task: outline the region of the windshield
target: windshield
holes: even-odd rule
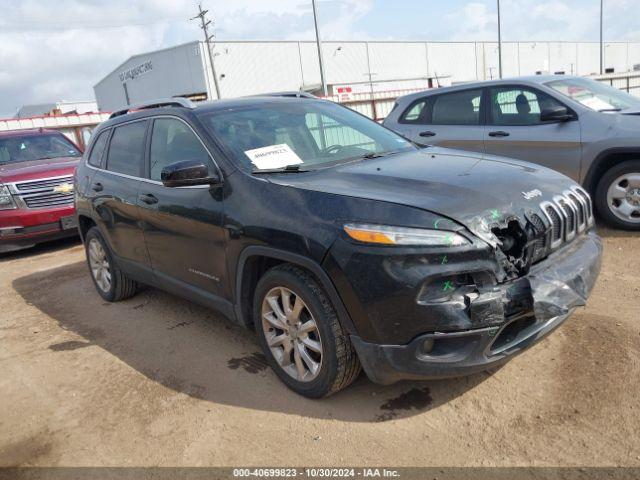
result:
[[[256,103],[249,106],[202,114],[203,123],[232,153],[242,167],[251,171],[290,168],[305,170],[352,160],[416,149],[410,142],[372,121],[350,110],[332,103],[302,99],[292,99],[275,102]]]
[[[74,145],[61,134],[50,134],[13,136],[4,138],[0,138],[0,164],[16,163],[42,159],[66,157],[79,157],[81,154]]]
[[[548,86],[568,97],[595,111],[619,111],[634,107],[640,107],[640,99],[622,91],[605,84],[590,79],[582,78],[568,78],[566,79],[553,81],[546,84]]]

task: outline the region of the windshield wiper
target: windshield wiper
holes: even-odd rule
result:
[[[402,149],[397,149],[399,150],[394,150],[379,152],[371,152],[363,155],[359,158],[368,159],[380,158],[396,154],[401,153],[406,150]]]
[[[297,173],[310,171],[308,169],[304,169],[298,164],[293,164],[291,165],[287,165],[283,167],[279,168],[271,169],[261,169],[253,170],[252,174],[258,174],[281,173]]]
[[[617,112],[623,110],[620,108],[607,108],[603,109],[599,109],[598,112]]]

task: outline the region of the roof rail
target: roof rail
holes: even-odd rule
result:
[[[182,107],[191,109],[195,108],[195,104],[187,98],[179,97],[150,101],[135,105],[126,107],[127,108],[112,112],[110,119],[126,114],[131,111],[140,110],[163,107]]]
[[[254,95],[257,96],[285,97],[306,98],[317,98],[316,96],[308,92],[304,91],[286,91],[282,92],[277,92]]]

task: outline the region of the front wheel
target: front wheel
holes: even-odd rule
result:
[[[309,273],[292,265],[282,265],[269,270],[260,280],[256,288],[254,299],[254,313],[255,325],[261,346],[271,366],[282,382],[297,393],[310,398],[320,398],[336,392],[348,386],[360,373],[360,364],[348,335],[343,331],[331,302],[322,288]]]
[[[640,160],[633,160],[624,162],[609,169],[602,177],[597,185],[595,199],[596,206],[603,220],[614,227],[626,230],[640,230]]]

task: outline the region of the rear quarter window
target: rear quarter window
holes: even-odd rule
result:
[[[399,119],[400,123],[420,123],[423,119],[424,110],[427,103],[427,98],[424,98],[413,102],[402,114]]]
[[[102,159],[104,152],[106,148],[108,138],[109,130],[105,130],[99,134],[92,146],[87,160],[88,164],[95,167],[101,167],[102,163]]]

